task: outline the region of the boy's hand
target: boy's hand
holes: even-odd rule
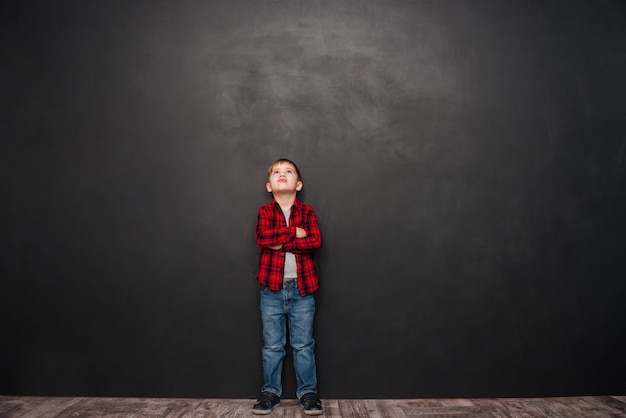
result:
[[[301,228],[297,227],[296,230],[296,238],[303,238],[307,236],[307,234],[305,230]],[[267,248],[269,248],[277,251],[282,249],[283,245],[277,245],[275,246],[271,246]]]

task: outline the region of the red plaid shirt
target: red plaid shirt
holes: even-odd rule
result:
[[[313,208],[309,205],[301,203],[297,198],[292,206],[288,227],[283,213],[279,205],[275,200],[260,207],[258,217],[255,234],[256,242],[261,248],[258,268],[256,278],[263,285],[267,286],[270,290],[279,291],[282,287],[285,259],[285,252],[294,253],[297,265],[298,285],[302,296],[313,293],[319,288],[319,274],[314,252],[321,247],[321,234]],[[296,238],[296,226],[306,230],[307,236],[303,238]],[[268,247],[283,245],[281,250],[273,250]]]

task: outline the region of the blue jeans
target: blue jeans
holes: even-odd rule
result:
[[[283,287],[280,291],[272,291],[266,287],[261,288],[260,304],[263,327],[263,333],[264,345],[262,350],[264,377],[264,384],[261,390],[271,392],[278,396],[282,396],[282,385],[281,381],[283,360],[286,353],[287,324],[289,328],[290,344],[292,348],[297,384],[296,396],[300,398],[303,394],[311,392],[317,393],[317,381],[314,351],[315,341],[313,337],[313,322],[315,310],[315,300],[313,295],[301,296],[297,284],[297,280],[289,280],[284,282]]]

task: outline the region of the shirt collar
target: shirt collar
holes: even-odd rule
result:
[[[292,206],[294,208],[297,210],[300,208],[301,204],[301,202],[296,197]],[[280,206],[274,198],[272,201],[273,206],[276,207],[280,208]]]

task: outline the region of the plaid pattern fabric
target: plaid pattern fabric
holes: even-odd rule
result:
[[[255,233],[256,242],[261,247],[258,267],[256,277],[260,284],[267,286],[270,290],[279,291],[282,287],[285,259],[285,252],[295,253],[298,273],[298,285],[302,296],[313,293],[319,288],[319,274],[314,252],[321,247],[321,234],[313,208],[309,205],[302,203],[296,199],[291,209],[289,227],[279,205],[275,200],[260,207]],[[296,238],[296,226],[304,229],[308,235],[304,238]],[[268,247],[283,245],[282,250],[273,250]]]

